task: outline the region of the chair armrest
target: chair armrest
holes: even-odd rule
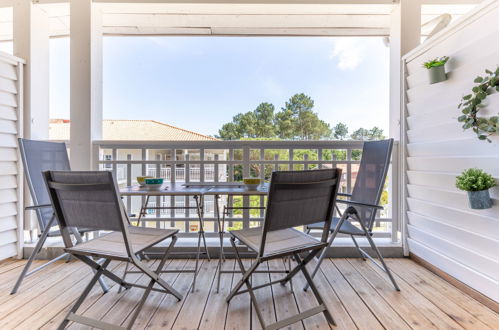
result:
[[[378,209],[384,209],[384,207],[380,205],[366,203],[354,201],[348,200],[336,200],[336,202],[341,203],[358,206],[363,206],[370,207]]]
[[[42,208],[52,208],[52,205],[50,204],[41,204],[39,205],[35,205],[26,207],[25,210],[36,210]]]

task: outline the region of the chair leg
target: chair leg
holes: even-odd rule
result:
[[[58,329],[61,330],[65,329],[66,325],[70,322],[70,317],[76,312],[88,295],[95,284],[101,276],[108,265],[112,261],[108,258],[99,268],[95,273],[92,279],[76,302],[66,316],[62,323],[59,325]]]
[[[386,264],[383,257],[374,242],[370,234],[368,232],[366,236],[369,242],[371,247],[375,252],[389,278],[393,285],[396,291],[400,291],[400,289],[395,280],[390,270]]]
[[[144,293],[129,322],[126,329],[131,329],[142,308],[154,285],[158,281],[151,279]],[[167,257],[171,249],[174,245],[177,239],[177,236],[172,237],[172,241],[167,249],[164,254],[156,270],[156,274],[160,277],[160,273],[163,269],[165,262],[166,264]]]
[[[249,278],[259,265],[259,261],[257,261],[250,267],[248,271],[246,271],[243,264],[236,246],[234,237],[231,237],[231,243],[234,249],[235,253],[236,259],[243,275],[243,277],[234,288],[226,299],[229,304],[230,301],[239,290],[244,283],[250,296],[250,299],[254,307],[259,321],[261,325],[262,329],[266,329],[265,323],[259,307],[251,285],[249,281]]]
[[[126,262],[125,267],[125,268],[123,276],[123,280],[125,281],[126,275],[127,275],[129,266],[129,262]],[[122,293],[121,292],[123,288],[121,285],[118,290],[118,293]]]
[[[340,229],[343,223],[346,219],[346,211],[342,217],[341,217],[332,234],[330,238],[329,239],[327,247],[324,248],[321,253],[317,262],[316,266],[313,271],[311,275],[312,278],[314,278],[319,269],[322,262],[325,257],[328,248],[332,246],[332,244]],[[304,288],[304,291],[307,291],[309,287],[309,284],[307,283]]]
[[[312,278],[308,272],[306,268],[306,259],[302,261],[298,253],[295,253],[295,260],[299,263],[301,267],[300,268],[308,283],[308,285],[312,290],[313,293],[319,304],[320,305],[324,307],[324,312],[323,310],[324,315],[329,323],[335,325],[337,325],[336,324],[324,301],[317,288],[316,288]]]
[[[358,244],[358,243],[353,235],[350,235],[360,256],[363,260],[364,261],[366,261],[366,259],[363,253]]]
[[[52,218],[48,225],[42,233],[33,251],[23,269],[19,277],[16,282],[14,287],[11,292],[11,294],[15,294],[19,288],[29,269],[32,263],[36,256],[40,251],[44,244],[48,235],[49,230],[54,218]]]

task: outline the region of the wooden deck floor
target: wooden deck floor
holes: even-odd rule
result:
[[[334,259],[325,261],[315,281],[337,323],[336,329],[489,329],[499,329],[499,316],[494,312],[435,275],[408,259],[388,259],[388,263],[394,272],[402,292],[395,292],[386,278],[373,264],[356,259]],[[197,329],[260,329],[255,313],[250,307],[249,295],[245,294],[236,297],[229,306],[225,302],[225,297],[239,275],[223,274],[221,294],[215,292],[216,283],[215,278],[216,262],[203,261],[195,292],[190,294],[192,274],[165,274],[164,278],[184,295],[184,299],[178,303],[172,296],[155,292],[151,294],[134,327],[138,329],[148,328]],[[17,295],[8,294],[25,261],[8,260],[0,263],[0,329],[55,329],[90,279],[91,270],[80,262],[57,263],[26,279]],[[119,294],[115,285],[108,294],[103,295],[97,285],[78,313],[114,323],[126,325],[130,314],[134,309],[143,290],[133,288]],[[311,293],[303,291],[304,279],[300,274],[294,282],[295,292],[291,292],[288,287],[277,285],[258,290],[257,295],[263,309],[263,316],[270,322],[288,317],[298,310],[308,309],[316,303]],[[289,329],[329,329],[323,315],[317,315],[293,325]],[[193,268],[193,260],[177,259],[169,262],[168,269]],[[258,274],[253,277],[253,283],[262,283],[279,275]],[[147,283],[145,277],[133,273],[128,279],[137,282]],[[266,266],[274,269],[282,267],[282,261],[273,261]],[[116,263],[111,266],[117,272],[123,272],[124,263]],[[232,269],[235,265],[234,260],[228,260],[223,267]],[[72,325],[70,329],[82,328]]]

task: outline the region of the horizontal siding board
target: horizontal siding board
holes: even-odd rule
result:
[[[0,133],[0,148],[17,148],[17,136],[12,134],[6,134]]]
[[[0,160],[0,173],[3,175],[17,175],[17,166],[16,162]]]
[[[499,157],[491,157],[487,156],[479,157],[458,157],[407,157],[408,169],[409,170],[445,172],[459,173],[468,168],[480,168],[496,177],[499,176]]]
[[[442,270],[452,276],[471,287],[494,300],[499,302],[499,282],[476,271],[465,265],[443,255],[428,247],[423,244],[409,238],[408,242],[411,252]]]
[[[0,260],[2,260],[11,257],[17,256],[17,243],[8,243],[10,244],[0,245]]]
[[[17,177],[14,175],[2,175],[0,172],[0,189],[15,189],[17,186]]]
[[[8,230],[12,230],[17,228],[17,220],[15,216],[11,216],[5,217],[1,216],[0,219],[0,232],[6,231]]]
[[[17,116],[16,109],[12,107],[8,106],[0,105],[0,119],[12,120],[15,121],[17,120]]]
[[[18,158],[16,149],[12,148],[0,148],[0,159],[3,161],[9,161],[16,162]]]
[[[423,186],[434,187],[438,189],[442,189],[457,192],[459,191],[455,185],[456,177],[457,173],[433,172],[409,171],[407,172],[408,182],[411,185],[418,185]],[[489,190],[491,197],[495,199],[499,199],[499,177],[495,177],[498,186],[494,187]]]
[[[460,191],[449,191],[426,186],[408,184],[407,186],[408,192],[410,197],[425,201],[437,201],[441,205],[459,210],[466,211],[475,214],[492,217],[496,217],[499,212],[499,200],[493,198],[493,207],[489,209],[477,210],[470,209],[468,205],[468,198],[466,192]],[[498,220],[498,226],[499,224],[499,218]]]
[[[498,240],[483,236],[477,234],[449,224],[440,222],[436,219],[412,212],[408,212],[409,225],[432,233],[438,233],[439,236],[448,241],[457,244],[478,254],[481,254],[498,262],[499,262],[499,254],[496,252],[499,251],[499,240]]]
[[[17,202],[17,190],[15,189],[0,189],[0,205],[3,204],[14,202]]]
[[[434,125],[416,129],[411,129],[407,131],[408,141],[409,143],[434,142],[444,141],[448,140],[457,139],[462,139],[463,135],[463,130],[460,124],[456,120],[444,122],[438,125]]]
[[[1,59],[0,60],[0,77],[7,78],[5,79],[17,80],[17,70],[16,66],[13,65],[5,62]]]
[[[443,223],[446,223],[475,233],[479,235],[495,239],[499,236],[499,223],[498,219],[491,217],[475,214],[469,212],[443,206],[433,202],[424,201],[409,197],[407,200],[409,208],[409,211],[413,212],[437,219]]]
[[[470,138],[464,138],[456,140],[440,141],[431,141],[416,143],[409,143],[407,146],[407,150],[410,157],[433,156],[437,157],[463,155],[470,156],[495,155],[499,155],[499,143],[488,143],[477,139],[475,135]]]
[[[7,93],[17,94],[16,80],[15,82],[14,80],[1,77],[0,78],[0,91],[9,92]]]
[[[0,133],[13,134],[17,134],[17,131],[16,122],[9,120],[4,120],[0,119]]]
[[[2,245],[12,243],[17,242],[17,231],[15,230],[9,230],[1,232],[0,233],[0,241]]]
[[[16,203],[12,203],[14,202],[10,203],[6,203],[0,204],[0,214],[3,216],[1,217],[13,216],[17,215],[17,207]]]
[[[15,107],[17,107],[17,99],[15,94],[9,93],[4,92],[0,91],[0,104],[3,105]]]
[[[480,254],[478,254],[471,250],[464,248],[458,244],[455,244],[440,237],[440,235],[436,233],[430,233],[422,229],[409,225],[408,228],[410,238],[425,245],[430,248],[460,263],[465,264],[472,269],[489,277],[497,281],[499,280],[499,262]]]

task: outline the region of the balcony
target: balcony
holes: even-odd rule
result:
[[[63,0],[3,1],[0,5],[0,49],[11,49],[9,54],[0,51],[0,329],[57,329],[93,273],[83,262],[58,260],[26,278],[16,295],[9,294],[39,239],[34,218],[25,208],[32,205],[19,152],[18,138],[48,140],[52,93],[66,95],[72,125],[63,139],[68,145],[72,170],[112,171],[121,189],[135,185],[137,176],[146,175],[164,179],[169,183],[236,183],[249,176],[268,182],[272,171],[342,168],[341,192],[350,193],[356,181],[363,142],[350,140],[257,141],[253,140],[179,139],[109,139],[103,135],[104,101],[104,38],[120,36],[249,37],[378,37],[386,49],[386,103],[388,134],[395,142],[388,175],[372,235],[402,291],[395,291],[385,273],[370,262],[363,262],[348,235],[338,235],[317,274],[316,284],[338,325],[328,324],[321,313],[293,324],[288,329],[499,329],[499,171],[497,109],[499,105],[498,34],[499,0],[312,0],[308,1],[254,0],[237,1],[225,0],[149,0]],[[247,294],[239,295],[228,305],[225,299],[242,275],[223,273],[220,293],[216,291],[218,262],[201,257],[196,289],[192,285],[193,273],[164,273],[159,276],[184,296],[179,302],[163,292],[153,291],[132,329],[259,329],[258,315]],[[193,197],[154,196],[149,203],[151,207],[175,207],[167,210],[147,210],[139,225],[152,232],[171,227],[180,229],[179,238],[166,267],[170,270],[193,270],[200,228]],[[267,196],[223,196],[218,200],[206,194],[203,217],[206,222],[207,249],[213,258],[220,252],[216,208],[244,207],[227,213],[229,230],[261,227]],[[107,278],[111,291],[105,294],[95,284],[79,313],[124,327],[138,306],[142,291],[134,287],[122,292]],[[301,274],[295,278],[293,289],[274,284],[256,292],[266,322],[280,321],[316,302],[310,291],[302,291],[306,278]],[[488,189],[492,206],[486,209],[471,208],[467,192],[456,188],[456,177],[468,168],[479,168],[490,174],[496,186]],[[365,113],[378,111],[367,92],[374,86],[361,80],[337,82],[366,102]],[[52,38],[71,38],[67,67],[49,57]],[[59,237],[50,237],[33,265],[38,266],[61,253],[65,244]],[[431,84],[423,62],[449,55],[441,82]],[[67,91],[51,88],[49,66],[56,65],[69,78]],[[137,222],[145,197],[122,197],[132,223]],[[139,257],[149,266],[158,266],[157,254],[164,252],[169,241],[165,240]],[[148,93],[134,90],[119,96],[127,103],[133,93],[141,97],[134,118],[142,117],[141,108],[149,105]],[[279,279],[275,272],[253,274],[249,282],[255,286]],[[289,262],[290,258],[262,262],[261,269],[273,271]],[[129,273],[126,280],[143,286],[148,284],[145,276]],[[115,260],[108,266],[121,276],[129,265]],[[223,270],[240,270],[232,255],[223,264]],[[228,253],[235,252],[227,236],[221,242]],[[106,231],[87,233],[85,240],[101,237]],[[464,101],[477,97],[463,108],[457,107],[464,94]],[[246,267],[256,258],[253,253],[242,261]],[[343,52],[344,60],[357,60],[355,54]],[[218,96],[223,103],[230,89],[223,89]],[[369,247],[367,238],[358,240],[360,247]],[[137,47],[141,60],[150,55]],[[167,109],[191,118],[181,109]],[[334,99],[335,112],[343,105]],[[310,272],[317,260],[311,257]],[[366,70],[381,69],[367,64]],[[350,61],[341,67],[348,72]],[[354,116],[341,109],[341,115]],[[310,231],[317,238],[322,232]],[[301,257],[295,253],[293,263]]]

